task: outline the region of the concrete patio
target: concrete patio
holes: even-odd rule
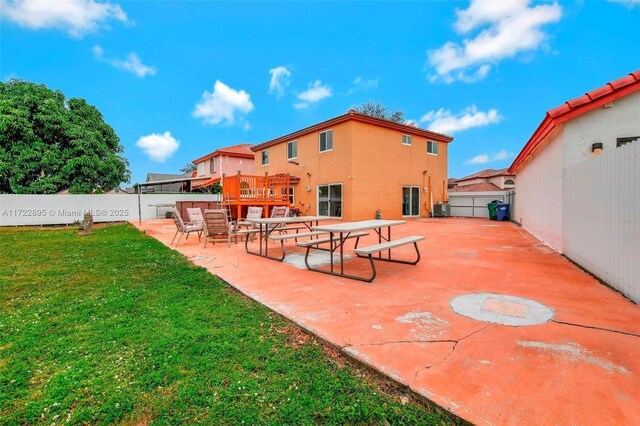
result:
[[[580,424],[609,425],[637,424],[640,418],[640,307],[605,286],[514,224],[476,219],[419,219],[393,229],[394,237],[425,234],[426,240],[419,243],[423,260],[416,266],[379,262],[377,277],[371,284],[315,273],[291,265],[246,254],[243,244],[216,243],[204,248],[193,235],[175,249],[237,289],[340,348],[346,354],[400,382],[418,394],[469,422],[486,425],[529,424],[575,425]],[[134,225],[168,246],[176,230],[171,220],[153,220]],[[367,268],[367,260],[357,259],[346,265],[354,271]],[[501,325],[531,320],[541,319],[541,325]],[[411,257],[411,247],[398,250],[399,256]],[[287,244],[288,253],[300,253],[291,242]],[[475,312],[484,316],[479,320],[464,315]],[[275,253],[280,245],[269,243]]]

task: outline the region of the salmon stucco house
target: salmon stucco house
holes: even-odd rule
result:
[[[352,110],[348,113],[250,148],[255,152],[255,174],[279,175],[283,174],[292,176],[289,193],[291,205],[299,209],[301,214],[327,216],[349,221],[375,218],[378,209],[385,219],[398,219],[408,217],[431,216],[433,203],[447,201],[447,153],[452,137],[416,127],[368,116]]]
[[[192,161],[197,168],[192,180],[192,190],[206,190],[216,183],[220,182],[223,175],[235,174],[239,172],[250,175],[254,173],[254,154],[251,150],[251,144],[240,144],[227,147],[221,148],[211,153]]]

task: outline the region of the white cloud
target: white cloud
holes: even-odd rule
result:
[[[454,115],[451,111],[442,109],[435,111],[431,111],[422,116],[419,121],[422,123],[429,123],[427,126],[429,130],[441,133],[449,134],[469,129],[475,127],[479,127],[500,122],[503,118],[499,113],[497,109],[491,109],[487,111],[478,111],[476,106],[473,105]]]
[[[355,87],[362,89],[377,88],[378,86],[378,79],[370,79],[366,80],[359,76],[354,79],[353,83]]]
[[[250,99],[250,95],[243,90],[237,91],[218,80],[214,83],[214,90],[212,93],[205,91],[202,96],[200,102],[196,105],[192,115],[197,118],[202,118],[205,124],[233,124],[238,116],[243,119],[243,115],[247,114],[253,110],[254,106]]]
[[[269,94],[275,94],[278,99],[284,95],[284,90],[288,87],[290,83],[291,71],[287,68],[283,66],[278,66],[269,70],[271,77],[269,88]]]
[[[332,89],[327,85],[323,85],[320,80],[318,80],[309,83],[308,88],[305,92],[298,94],[297,98],[303,102],[294,103],[294,108],[299,109],[307,108],[310,104],[318,102],[323,99],[333,96]]]
[[[72,37],[80,37],[85,34],[96,30],[105,21],[113,19],[123,22],[128,22],[127,15],[118,4],[107,3],[99,3],[93,0],[58,0],[54,1],[38,0],[0,0],[0,8],[2,12],[2,17],[14,22],[21,26],[32,29],[58,28],[67,31]]]
[[[640,6],[640,0],[608,0],[609,2],[621,4],[630,9],[631,8],[636,6]]]
[[[106,58],[104,55],[104,51],[101,46],[95,45],[92,49],[95,59],[101,62],[105,62],[116,68],[121,69],[135,74],[142,79],[148,75],[155,75],[157,71],[156,67],[144,65],[138,55],[134,52],[129,53],[129,54],[125,60],[121,60],[116,58]]]
[[[172,137],[169,131],[167,131],[163,134],[152,134],[142,137],[136,142],[136,146],[142,149],[151,160],[157,162],[165,162],[179,147],[179,141]]]
[[[351,95],[359,91],[365,91],[371,89],[377,88],[379,83],[378,79],[365,79],[361,76],[357,76],[353,81],[353,86],[343,95]]]
[[[559,21],[562,15],[562,8],[558,3],[546,4],[529,7],[530,0],[512,0],[506,1],[484,0],[472,0],[470,6],[466,9],[456,11],[457,19],[453,27],[461,34],[468,34],[475,30],[488,26],[474,37],[466,38],[460,43],[449,41],[440,48],[428,51],[428,63],[436,72],[429,77],[431,81],[441,80],[448,83],[455,81],[473,82],[485,78],[492,65],[505,58],[511,58],[521,52],[540,48],[547,39],[547,34],[541,30],[541,26]]]
[[[489,154],[481,154],[473,157],[465,162],[465,164],[484,164],[497,161],[505,160],[509,159],[513,157],[513,153],[509,153],[507,150],[502,150],[495,153]]]

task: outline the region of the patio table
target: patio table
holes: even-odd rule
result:
[[[284,257],[280,258],[269,256],[268,249],[269,236],[275,231],[281,231],[286,230],[286,225],[291,224],[301,224],[311,231],[314,224],[317,226],[320,222],[331,218],[322,216],[298,216],[298,217],[264,218],[246,219],[247,222],[258,226],[258,231],[259,237],[258,241],[259,245],[259,252],[250,251],[248,244],[249,238],[245,238],[245,249],[247,253],[264,257],[274,260],[282,261]]]
[[[406,224],[405,220],[363,220],[365,221],[346,222],[327,225],[313,226],[312,230],[329,233],[330,247],[330,271],[317,268],[311,267],[307,261],[310,247],[307,247],[307,252],[305,258],[306,265],[309,270],[369,282],[374,278],[368,279],[344,273],[344,242],[348,239],[350,234],[355,232],[374,230],[378,237],[378,243],[391,242],[391,227]],[[405,261],[392,259],[391,250],[389,248],[387,257],[382,257],[382,251],[378,252],[376,260],[380,260],[399,263],[410,263]],[[339,272],[335,270],[333,254],[339,248],[340,255]],[[358,237],[355,248],[357,248],[359,240]],[[382,230],[386,227],[386,233]],[[359,255],[357,257],[364,257]]]
[[[162,203],[160,204],[148,204],[148,206],[157,208],[156,209],[156,217],[159,218],[163,218],[163,216],[161,216],[161,209],[169,209],[176,208],[176,204],[166,203]]]

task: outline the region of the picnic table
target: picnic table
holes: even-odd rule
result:
[[[406,224],[405,220],[363,220],[365,221],[347,222],[335,224],[313,226],[312,230],[329,234],[328,238],[307,241],[296,243],[302,247],[306,247],[305,263],[308,269],[312,271],[369,282],[373,281],[377,273],[374,260],[415,265],[420,261],[420,253],[416,242],[423,240],[425,236],[412,236],[394,240],[391,239],[391,227]],[[369,258],[372,271],[371,277],[363,277],[344,273],[344,243],[351,238],[356,238],[354,252],[358,257]],[[308,262],[308,257],[311,248],[315,248],[323,242],[329,242],[330,262],[330,270],[311,267]],[[417,259],[412,261],[393,259],[391,249],[409,244],[413,244],[416,251]],[[373,230],[377,234],[379,243],[364,247],[358,248],[359,238],[368,235],[365,231]],[[334,252],[339,249],[340,256],[339,269],[334,266]],[[382,255],[386,250],[387,256]]]
[[[321,232],[313,231],[312,226],[330,218],[323,216],[300,216],[296,217],[264,218],[245,219],[246,221],[258,227],[248,230],[238,231],[238,234],[245,234],[245,249],[247,253],[264,257],[275,260],[282,261],[285,256],[284,241],[288,239],[296,239],[306,237],[312,238],[321,234]],[[269,256],[269,239],[281,242],[281,247],[282,253],[280,257]],[[254,251],[250,250],[248,245],[249,239],[249,235],[258,234],[259,251]],[[307,229],[307,233],[297,233],[301,229]],[[286,234],[290,231],[296,231],[296,234]],[[271,235],[276,231],[281,235]],[[298,226],[286,226],[288,225],[300,225]]]

